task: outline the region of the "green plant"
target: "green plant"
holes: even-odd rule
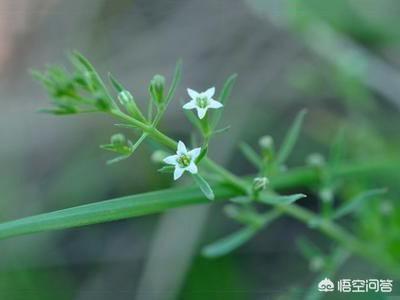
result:
[[[121,134],[113,135],[110,142],[100,147],[119,155],[107,163],[115,163],[130,157],[145,140],[151,139],[159,148],[154,157],[156,161],[163,163],[159,171],[163,173],[174,173],[174,180],[178,179],[186,172],[192,176],[194,185],[189,187],[168,189],[114,199],[33,216],[0,224],[0,239],[24,234],[89,225],[165,211],[172,208],[213,201],[230,200],[225,209],[227,216],[242,224],[242,229],[204,248],[203,255],[213,258],[226,254],[243,244],[273,221],[285,215],[290,216],[325,234],[346,252],[358,255],[384,270],[399,276],[398,257],[387,252],[383,244],[369,245],[367,240],[352,234],[340,224],[340,219],[361,209],[367,199],[379,197],[386,191],[381,189],[368,191],[335,207],[333,195],[338,192],[339,181],[345,178],[361,176],[381,170],[397,168],[399,164],[394,160],[350,162],[342,159],[341,139],[333,145],[331,157],[326,160],[317,154],[311,155],[305,166],[287,170],[286,161],[294,149],[306,114],[304,109],[298,114],[280,146],[276,147],[272,138],[268,135],[261,138],[258,152],[245,143],[240,144],[243,155],[258,169],[258,173],[252,176],[238,177],[208,157],[208,148],[212,146],[212,139],[227,129],[217,127],[237,76],[231,75],[226,81],[217,99],[213,99],[215,87],[201,93],[188,89],[191,100],[182,106],[189,120],[197,130],[203,142],[192,150],[188,150],[183,142],[178,142],[159,130],[158,126],[175,94],[181,75],[182,63],[178,62],[169,89],[164,76],[155,75],[149,86],[150,99],[146,114],[140,109],[131,93],[109,73],[109,82],[116,95],[114,96],[89,61],[76,51],[70,57],[75,71],[71,73],[60,67],[50,67],[44,72],[33,71],[34,76],[40,80],[52,98],[54,107],[43,111],[57,115],[102,112],[118,120],[117,127],[127,128],[140,133],[134,143]],[[304,194],[282,194],[287,190],[292,190],[301,187],[313,189],[320,195],[322,208],[320,212],[315,213],[298,205],[296,201],[305,198]],[[190,109],[195,109],[197,115]]]

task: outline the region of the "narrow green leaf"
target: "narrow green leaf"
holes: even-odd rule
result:
[[[212,132],[212,136],[213,135],[224,133],[229,130],[230,130],[231,126],[229,125],[222,128],[218,129],[217,129]]]
[[[270,223],[279,217],[283,214],[281,210],[275,209],[270,210],[266,213],[259,213],[253,208],[245,205],[245,206],[241,205],[241,206],[229,204],[224,207],[224,211],[227,215],[229,217],[243,224],[255,227],[260,228]]]
[[[285,137],[277,155],[277,163],[278,165],[282,165],[287,159],[291,153],[299,136],[300,131],[304,120],[305,115],[307,111],[303,108],[297,115],[291,127]]]
[[[297,244],[300,251],[303,255],[303,256],[309,260],[310,260],[316,257],[322,257],[324,256],[322,252],[317,246],[312,243],[307,239],[303,237],[297,240]]]
[[[124,124],[116,123],[118,124],[114,124],[114,126],[120,127],[122,128],[135,129],[139,128],[137,126],[130,124]]]
[[[228,100],[237,77],[237,74],[233,74],[226,80],[218,98],[218,101],[222,103],[225,106]],[[212,131],[215,129],[219,122],[222,116],[223,110],[225,108],[220,108],[222,109],[215,110],[212,121],[211,122],[211,127]]]
[[[250,163],[252,163],[258,170],[262,165],[262,159],[252,147],[246,143],[242,142],[239,146],[242,153],[247,159]]]
[[[213,191],[211,187],[208,183],[201,175],[197,174],[192,174],[192,176],[194,179],[194,180],[199,187],[200,189],[207,198],[207,199],[212,200],[216,199]]]
[[[158,169],[158,172],[163,173],[173,173],[175,168],[174,166],[163,166],[162,168]]]
[[[258,200],[263,203],[268,204],[274,205],[277,204],[290,204],[300,199],[307,197],[306,195],[302,194],[284,195],[280,195],[269,193],[262,193],[259,198]]]
[[[182,61],[180,58],[177,63],[175,69],[172,82],[165,101],[166,102],[165,106],[168,106],[174,95],[177,87],[181,79],[182,73]]]
[[[149,134],[144,132],[135,143],[131,147],[131,151],[132,153],[137,150],[137,149],[140,145],[146,138],[148,135]]]
[[[147,193],[123,197],[94,203],[42,214],[8,222],[0,223],[0,239],[39,232],[85,226],[86,225],[102,223],[150,214],[162,212],[169,209],[189,205],[204,203],[208,203],[203,194],[197,187],[191,187],[189,188],[174,188]],[[219,185],[213,188],[215,192],[215,200],[223,200],[235,196],[237,191],[227,186]]]
[[[337,209],[333,216],[333,220],[334,219],[340,218],[354,211],[361,206],[368,200],[377,196],[383,195],[383,194],[387,192],[387,189],[373,189],[360,194],[354,198],[347,202]]]
[[[221,239],[203,248],[202,253],[205,257],[212,258],[220,257],[229,253],[235,250],[244,244],[249,240],[257,233],[258,230],[259,229],[251,226],[248,226]]]
[[[342,127],[337,134],[331,147],[330,152],[329,158],[329,163],[333,165],[334,166],[341,162],[343,160],[345,144],[345,131],[344,127]]]
[[[108,77],[110,82],[114,88],[117,93],[119,93],[125,90],[125,89],[121,83],[110,73],[108,73]]]
[[[115,158],[111,159],[106,162],[107,165],[109,165],[117,163],[130,157],[132,155],[130,154],[128,155],[122,155]]]

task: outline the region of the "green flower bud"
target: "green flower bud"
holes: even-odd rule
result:
[[[273,138],[271,136],[267,135],[262,137],[259,139],[259,144],[262,150],[266,150],[271,151],[273,149],[274,143]]]
[[[149,90],[150,94],[152,98],[156,103],[158,105],[162,104],[164,97],[165,78],[161,75],[155,75],[151,81],[150,83]]]
[[[151,160],[155,163],[162,163],[164,158],[168,155],[165,151],[160,150],[156,150],[156,151],[152,153],[151,158]]]
[[[333,192],[331,188],[325,187],[326,188],[322,188],[319,192],[319,196],[323,202],[327,203],[331,203],[333,200],[334,196]]]
[[[126,140],[125,136],[123,134],[119,133],[117,134],[115,134],[111,136],[111,144],[116,145],[121,145],[125,144]]]
[[[323,257],[319,256],[315,256],[317,257],[313,257],[310,262],[309,265],[310,270],[314,272],[320,271],[325,265],[325,261]]]
[[[386,215],[390,215],[392,213],[394,208],[393,209],[393,204],[389,201],[387,200],[385,200],[381,202],[380,206],[380,210],[382,214]]]
[[[272,161],[274,156],[274,142],[272,137],[268,135],[264,136],[259,139],[259,145],[261,149],[261,152],[265,162],[269,162],[268,163]]]
[[[313,153],[309,155],[306,160],[307,164],[314,167],[321,167],[325,165],[325,159],[321,154],[317,153]]]
[[[123,90],[118,94],[118,98],[121,104],[125,106],[134,101],[134,99],[132,95],[129,91],[125,90]]]
[[[267,178],[268,177],[255,177],[253,181],[253,189],[255,192],[259,192],[265,189],[269,181]]]

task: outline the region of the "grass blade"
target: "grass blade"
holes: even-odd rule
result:
[[[175,69],[171,86],[168,92],[165,103],[165,107],[167,107],[174,95],[177,87],[181,79],[182,73],[182,61],[180,58],[177,63]]]
[[[207,198],[207,199],[212,200],[216,199],[215,198],[214,192],[208,183],[201,175],[197,174],[192,174],[194,180],[199,187],[200,189]]]
[[[237,74],[232,74],[226,81],[217,100],[220,102],[225,106],[228,100],[237,77]],[[215,110],[211,124],[212,131],[215,131],[214,130],[218,124],[221,118],[224,108],[220,108],[222,109]]]
[[[307,197],[306,195],[302,194],[285,195],[269,194],[261,194],[260,197],[259,201],[265,204],[269,204],[273,205],[278,204],[290,204],[300,199]]]
[[[387,189],[373,189],[360,194],[337,209],[333,216],[333,219],[337,219],[349,214],[355,210],[359,207],[364,204],[365,201],[374,197],[379,196],[387,192]]]
[[[242,153],[247,159],[250,162],[258,169],[262,166],[262,160],[261,158],[251,146],[246,143],[242,142],[239,147]]]
[[[109,80],[114,88],[116,92],[120,93],[121,92],[125,90],[125,89],[121,83],[110,73],[108,73],[108,76]]]
[[[203,194],[197,187],[192,187],[188,188],[174,188],[153,192],[123,197],[75,207],[29,217],[0,224],[0,239],[16,236],[46,231],[63,229],[83,226],[93,224],[101,223],[162,212],[172,208],[195,204],[208,203]],[[215,195],[215,200],[222,200],[237,195],[237,191],[226,186],[219,185],[214,187]]]
[[[303,108],[297,115],[292,125],[284,139],[279,151],[277,155],[277,164],[280,165],[284,163],[287,159],[291,153],[298,138],[304,119],[305,115],[307,111]]]
[[[248,226],[221,239],[203,248],[202,253],[205,257],[212,258],[220,257],[229,253],[240,247],[253,237],[257,232],[259,228]]]

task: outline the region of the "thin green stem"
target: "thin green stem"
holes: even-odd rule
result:
[[[377,251],[372,247],[367,247],[341,227],[329,220],[325,220],[321,219],[314,213],[295,204],[286,205],[284,204],[276,204],[275,207],[281,211],[307,224],[314,220],[319,219],[317,228],[323,233],[335,240],[351,251],[381,266],[386,269],[392,270],[392,262],[376,255]],[[319,182],[321,180],[319,172],[314,169],[298,169],[289,176],[285,174],[279,175],[276,179],[272,179],[272,185],[279,189],[284,186],[289,187],[301,183],[308,185]],[[222,177],[224,181],[230,184],[238,190],[238,195],[248,194],[251,189],[251,185],[245,180],[236,176],[210,159],[204,158],[204,165]],[[154,139],[170,149],[175,150],[177,145],[176,141],[170,138],[152,126],[138,121],[119,111],[113,111],[112,114],[140,128]],[[350,166],[352,167],[336,168],[332,170],[333,175],[340,175],[345,176],[349,173],[370,171],[371,167],[367,166]]]

